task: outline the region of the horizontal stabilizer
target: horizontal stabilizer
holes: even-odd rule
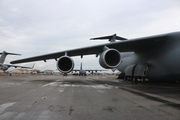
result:
[[[9,67],[13,67],[18,68],[16,67],[22,68],[33,69],[35,65],[34,63],[32,67],[23,66],[15,65],[7,64],[3,64]]]
[[[0,54],[11,55],[20,55],[22,54],[13,53],[9,53],[5,51],[1,52]]]
[[[12,55],[20,55],[22,54],[11,53],[7,53],[5,54]]]
[[[118,36],[116,36],[116,34],[113,35],[100,37],[92,38],[89,40],[95,40],[100,39],[98,40],[105,39],[109,39],[110,42],[115,42],[115,40],[126,40],[128,39]]]

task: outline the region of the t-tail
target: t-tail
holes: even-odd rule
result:
[[[117,34],[112,34],[114,35],[100,37],[92,38],[89,40],[98,40],[96,39],[102,40],[103,39],[107,39],[111,42],[116,42],[116,40],[127,40],[127,38],[122,37],[115,35]]]
[[[81,63],[80,70],[82,70],[82,61]]]
[[[1,54],[0,52],[1,56],[0,59],[0,63],[4,63],[5,59],[7,55],[20,55],[22,54],[10,53],[9,53],[5,51],[4,50]]]

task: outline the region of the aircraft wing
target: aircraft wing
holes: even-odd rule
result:
[[[32,67],[20,66],[7,64],[3,64],[9,67],[13,67],[18,68],[16,67],[22,68],[26,68],[30,69],[34,68],[35,63]]]
[[[97,56],[100,54],[105,46],[109,48],[113,48],[119,51],[120,52],[140,51],[151,49],[155,46],[159,45],[163,43],[162,41],[166,40],[166,39],[168,36],[168,34],[162,34],[164,35],[159,35],[147,37],[135,39],[131,39],[123,41],[117,42],[109,43],[98,45],[86,47],[76,49],[68,50],[63,51],[54,53],[37,56],[23,59],[17,60],[11,62],[9,62],[13,64],[20,63],[36,61],[44,60],[46,63],[46,60],[50,59],[54,59],[56,60],[60,57],[66,55],[71,57],[76,56],[80,56],[82,57],[84,55],[90,55],[94,54]]]

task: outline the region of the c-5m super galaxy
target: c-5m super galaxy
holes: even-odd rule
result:
[[[13,67],[18,68],[16,67],[25,68],[33,68],[34,66],[33,64],[33,67],[17,66],[17,65],[4,64],[5,59],[7,55],[20,55],[22,54],[10,53],[9,53],[5,51],[4,51],[1,53],[0,54],[2,54],[0,58],[0,70],[3,70],[5,73],[6,69],[7,71],[9,67]]]
[[[111,43],[109,43],[81,48],[69,50],[48,54],[23,59],[10,62],[13,64],[18,63],[37,61],[42,60],[46,61],[48,59],[53,59],[57,60],[57,66],[58,70],[64,73],[67,73],[73,70],[74,66],[73,59],[70,57],[77,56],[81,56],[81,59],[85,55],[90,55],[95,54],[96,57],[99,56],[99,62],[102,67],[108,69],[112,69],[116,68],[120,71],[125,74],[125,79],[130,77],[131,78],[139,79],[160,80],[180,80],[180,32],[172,32],[174,33],[169,33],[151,36],[139,38],[132,39],[128,39],[116,36],[110,36],[94,38],[92,39],[101,39],[110,38]],[[121,41],[115,43],[115,39],[120,39]]]
[[[88,69],[84,70],[82,67],[82,63],[81,62],[80,69],[73,69],[73,71],[77,72],[75,71],[79,71],[79,76],[86,76],[88,74],[86,73],[87,71],[92,73],[90,74],[93,74],[93,72],[102,71],[106,71],[107,70],[102,70],[94,69],[95,70],[90,69],[92,70]]]

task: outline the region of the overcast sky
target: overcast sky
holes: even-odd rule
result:
[[[108,41],[90,41],[89,38],[98,36],[110,35],[115,33],[118,35],[129,39],[171,32],[180,31],[180,0],[107,0],[38,0],[0,0],[0,52],[5,51],[10,52],[21,53],[21,56],[8,56],[5,62],[6,64],[13,60],[29,57],[71,49],[95,45],[104,43],[108,43]],[[78,69],[82,61],[83,63],[83,69],[102,69],[98,62],[98,58],[94,56],[84,56],[82,60],[78,57],[73,57],[75,64],[75,68]],[[34,63],[36,63],[35,68],[43,70],[48,69],[56,69],[56,64],[55,60],[48,60],[46,63],[42,61],[23,64],[20,64],[30,66]]]

